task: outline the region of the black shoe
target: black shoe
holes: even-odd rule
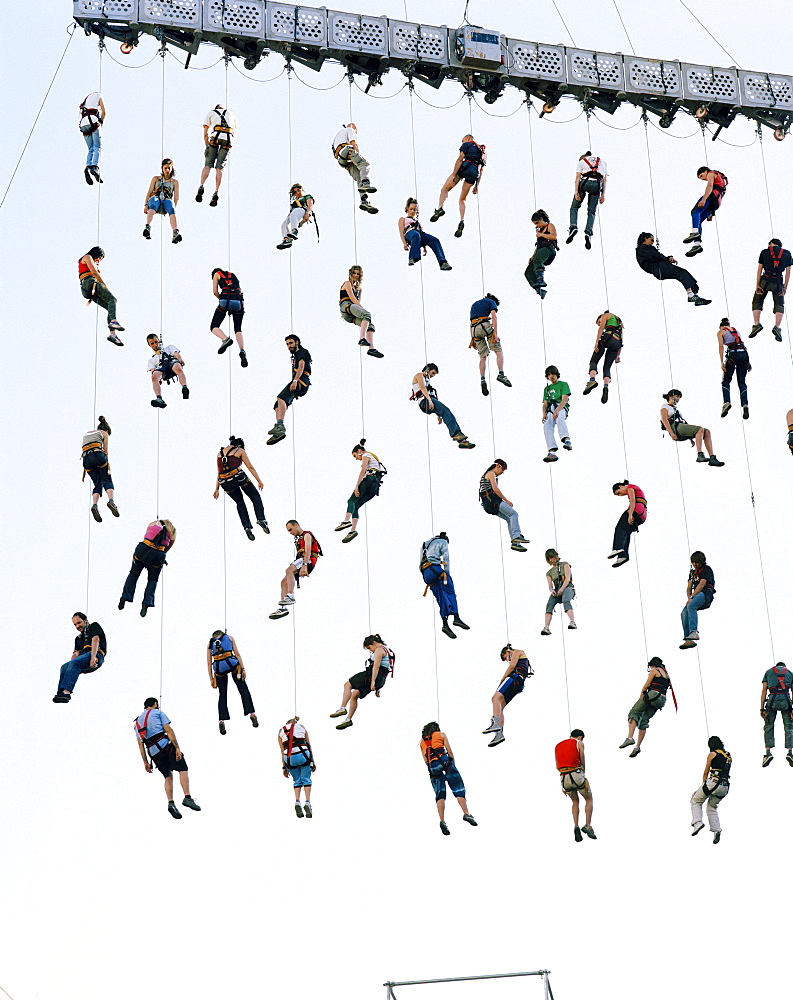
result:
[[[441,820],[439,825],[442,832],[444,836],[449,836],[450,832],[447,825],[444,820]]]
[[[210,201],[210,207],[216,207],[218,203],[218,192],[216,191],[213,195]]]
[[[748,419],[750,414],[749,413],[749,409],[748,405],[744,405],[743,408],[743,413],[742,415],[744,420]]]
[[[365,338],[361,338],[358,342],[358,346],[361,347],[368,347],[369,345],[369,341]]]
[[[464,221],[461,220],[454,234],[455,237],[461,237],[463,233],[465,224]]]
[[[262,519],[257,519],[257,522],[264,532],[265,534],[269,534],[270,530],[266,520]]]
[[[183,237],[178,230],[174,230],[172,238],[172,244],[176,244],[182,241]]]
[[[609,389],[607,385],[604,385],[601,396],[601,403],[605,404],[608,400],[609,393]]]
[[[359,205],[359,209],[371,214],[377,214],[379,211],[379,209],[372,205],[367,201],[362,200]]]
[[[579,843],[583,841],[583,836],[579,827],[575,825],[574,830],[574,837],[575,841]]]
[[[61,690],[59,690],[57,694],[52,698],[53,703],[69,703],[72,695],[68,692]]]
[[[695,294],[694,298],[689,300],[696,306],[705,306],[711,304],[712,300],[709,300]]]
[[[480,381],[480,385],[481,391],[484,396],[489,396],[489,391],[486,380],[483,377]]]
[[[454,268],[446,261],[439,262],[439,269],[443,271],[450,271]]]
[[[372,347],[367,351],[367,355],[377,358],[383,358],[384,354],[377,350]]]
[[[112,333],[107,336],[108,341],[116,346],[123,347],[124,345],[120,338],[114,333]]]
[[[84,170],[84,176],[87,184],[91,186],[93,185],[93,181],[90,170],[87,166]]]
[[[780,328],[775,325],[772,329],[773,336],[778,342],[782,342],[782,333]]]
[[[151,240],[151,227],[148,223],[144,227],[142,234],[144,239]]]
[[[167,405],[160,395],[156,397],[156,398],[150,401],[151,406],[157,408],[165,408]]]
[[[705,251],[701,244],[697,242],[686,252],[685,257],[693,257]]]
[[[107,505],[108,508],[115,517],[119,517],[120,513],[114,501],[115,500],[108,500]]]
[[[582,394],[587,395],[596,388],[598,383],[595,379],[590,378],[586,384]]]
[[[756,337],[757,334],[762,331],[763,327],[760,323],[753,325],[750,332],[748,336],[749,339]]]
[[[414,266],[418,261],[417,259],[409,258],[408,261],[408,266]]]
[[[240,350],[239,356],[240,358],[240,363],[242,368],[247,368],[249,363],[247,357],[245,350]]]
[[[222,355],[233,343],[232,338],[226,337],[217,351],[218,355]]]
[[[464,813],[463,817],[463,821],[466,822],[475,827],[479,825],[478,824],[472,814]]]
[[[94,165],[88,168],[90,172],[98,183],[102,185],[103,181],[100,175],[98,166]]]
[[[251,527],[246,527],[244,530],[249,540],[255,540],[255,535]]]
[[[259,722],[257,717],[255,713],[251,713],[249,717],[253,728],[259,728]]]
[[[226,729],[225,722],[221,720],[220,722],[219,720],[219,733],[222,735],[226,735]]]
[[[189,399],[190,392],[188,387],[185,385],[183,386],[182,387],[182,396],[185,400]]]
[[[182,819],[182,814],[178,810],[174,802],[169,800],[168,807],[168,811],[173,818],[178,819]]]
[[[578,232],[578,227],[572,227],[569,231],[568,237],[565,242],[569,245],[574,239]]]
[[[284,427],[280,427],[277,432],[273,432],[265,444],[269,445],[273,445],[285,439],[286,437],[286,432]]]
[[[118,610],[123,610],[127,601],[123,598],[121,598],[118,603]]]
[[[201,811],[201,807],[197,804],[191,795],[186,795],[183,800],[182,805],[187,807],[195,811]]]
[[[196,202],[201,203],[203,199],[204,189],[203,185],[200,185],[196,194],[195,199]]]
[[[464,630],[470,630],[470,626],[464,623],[458,616],[453,619],[453,625]]]
[[[368,180],[361,182],[358,186],[359,193],[364,194],[375,193],[377,192],[377,188],[371,184]]]
[[[585,234],[585,249],[590,250],[591,248],[591,237],[589,234]]]
[[[290,249],[294,241],[294,237],[288,236],[283,239],[281,243],[277,244],[276,247],[278,250]]]
[[[431,216],[429,221],[433,223],[437,221],[446,214],[444,209],[439,207],[440,208],[436,208]]]
[[[147,612],[148,610],[148,606],[144,604],[141,606],[140,615],[142,617],[146,617]]]
[[[447,623],[444,623],[442,627],[442,632],[450,638],[455,639],[457,638],[456,634]]]
[[[92,515],[97,522],[101,522],[102,518],[98,508],[98,504],[92,504],[91,511]]]

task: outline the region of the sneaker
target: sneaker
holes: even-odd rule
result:
[[[445,837],[450,835],[450,831],[445,821],[441,820],[439,824],[441,831]]]
[[[149,402],[151,406],[157,408],[165,408],[167,405],[160,395],[155,398]]]
[[[359,536],[357,530],[352,530],[346,534],[343,538],[341,543],[346,543],[350,542]]]
[[[480,381],[480,385],[481,391],[484,396],[489,396],[489,389],[486,381],[483,377]]]
[[[481,733],[488,734],[500,732],[502,727],[495,721],[496,716],[491,716],[491,721],[489,726]]]
[[[700,253],[701,253],[705,250],[700,243],[695,243],[690,250],[687,251],[685,255],[687,257],[693,257]]]
[[[71,698],[71,694],[67,692],[63,691],[59,691],[52,699],[53,703],[68,703]]]
[[[91,173],[93,177],[99,184],[104,183],[100,175],[98,165],[94,165],[88,168]]]
[[[178,810],[174,802],[170,800],[167,808],[170,815],[175,819],[182,819],[182,814]]]
[[[278,605],[282,607],[290,606],[296,603],[294,596],[288,593],[284,598],[278,601]]]
[[[456,634],[447,623],[444,623],[441,631],[450,638],[455,639],[457,638]]]
[[[118,610],[123,610],[127,601],[123,598],[121,598],[118,603]]]
[[[567,438],[563,440],[563,446],[564,450],[571,451],[572,449],[572,444],[569,438]]]
[[[749,409],[748,405],[744,405],[742,409],[742,416],[744,420],[749,419]]]
[[[286,616],[289,614],[288,608],[284,607],[279,607],[272,613],[268,617],[273,620],[276,620]]]
[[[558,455],[553,451],[549,451],[546,457],[543,458],[543,461],[547,463],[558,461]]]
[[[463,821],[466,822],[475,827],[479,825],[474,818],[472,814],[464,813],[463,817]]]
[[[142,232],[143,238],[148,239],[146,240],[151,240],[151,227],[148,223],[144,228]]]
[[[251,527],[246,527],[244,530],[249,540],[255,540],[255,535]]]
[[[513,541],[516,541],[522,544],[530,544],[530,540],[521,535],[514,537]]]
[[[369,341],[365,338],[361,338],[358,342],[358,346],[361,347],[369,347]]]
[[[609,392],[609,387],[606,385],[604,385],[601,395],[601,403],[606,404],[608,400]]]
[[[446,261],[439,262],[439,269],[442,271],[450,271],[454,268]]]
[[[497,377],[496,381],[502,384],[506,387],[512,387],[512,383],[505,374],[501,373]]]
[[[172,238],[172,244],[177,244],[182,241],[183,237],[178,230],[174,230]]]
[[[115,332],[123,332],[125,328],[115,319],[108,322],[108,330]]]
[[[461,220],[458,225],[457,229],[455,231],[454,236],[458,238],[462,236],[464,229],[465,224],[463,220]]]
[[[313,818],[313,813],[311,805],[309,802],[305,802],[303,807],[304,813],[305,818]]]
[[[722,467],[726,464],[722,461],[718,460],[717,455],[710,455],[708,462],[709,466],[716,467]]]
[[[230,347],[232,346],[233,342],[232,338],[226,337],[222,342],[220,347],[218,349],[217,354],[222,355]]]
[[[113,500],[108,500],[107,505],[108,508],[115,517],[119,517],[120,513],[117,506]]]
[[[567,625],[568,630],[577,630],[577,625],[575,622],[571,622]]]
[[[550,628],[546,626],[541,629],[541,633],[539,633],[543,636],[547,636],[551,634],[551,632]]]
[[[590,250],[591,248],[591,237],[590,235],[585,233],[585,249]]]
[[[758,333],[762,331],[763,325],[758,323],[753,325],[750,332],[748,336],[750,338],[754,338]]]
[[[687,634],[684,638],[691,640],[698,641],[700,638],[698,631],[693,630]]]
[[[379,211],[379,209],[372,205],[367,201],[362,201],[359,205],[360,209],[371,214],[377,214]]]
[[[330,714],[329,718],[337,718],[346,715],[346,708],[343,707]]]
[[[141,617],[146,617],[148,611],[148,607],[146,604],[142,604],[141,608],[140,613],[139,613]]]
[[[619,745],[619,749],[623,749],[635,744],[635,739],[631,737],[627,737],[623,742],[623,743]]]
[[[201,811],[201,807],[197,804],[191,795],[186,795],[183,799],[182,805],[195,811]]]
[[[94,185],[93,184],[93,179],[90,171],[88,167],[84,167],[84,175],[86,183],[90,186]]]
[[[705,306],[711,304],[712,300],[708,300],[698,295],[696,295],[691,299],[688,300],[696,306]]]
[[[721,418],[726,417],[730,410],[732,405],[729,401],[723,404],[721,412]]]
[[[503,731],[499,730],[494,736],[494,738],[488,743],[488,747],[494,747],[504,742],[505,738],[503,734]]]
[[[281,243],[277,244],[276,248],[280,250],[290,249],[294,241],[294,237],[288,235],[283,239]]]
[[[678,647],[682,650],[696,648],[696,642],[687,639]]]
[[[703,463],[708,461],[708,457],[701,451],[697,453],[696,463]]]
[[[782,332],[780,327],[775,326],[772,328],[772,332],[775,338],[778,342],[782,342]]]
[[[545,298],[547,294],[547,289],[544,287],[540,288],[535,289],[538,293],[541,299]]]
[[[91,508],[91,513],[97,522],[101,522],[102,518],[98,508],[98,504],[93,504]]]
[[[245,350],[241,349],[239,353],[240,363],[242,368],[247,368],[249,363],[247,357]]]
[[[574,837],[575,841],[579,843],[583,841],[583,836],[579,827],[575,825],[574,830]]]
[[[793,767],[793,754],[789,751],[786,755],[786,760],[788,764],[792,767]]]
[[[612,568],[616,568],[620,566],[629,561],[629,557],[627,555],[623,555],[616,558],[612,564]]]
[[[632,751],[629,756],[630,758],[634,758],[638,756],[641,752],[641,748],[637,745]]]
[[[273,445],[285,439],[286,437],[285,427],[281,426],[270,432],[271,436],[266,443],[268,445]]]
[[[190,391],[188,387],[184,385],[181,390],[182,394],[182,398],[185,400],[189,399]]]
[[[521,552],[525,552],[528,550],[521,543],[518,539],[513,539],[511,543],[511,550]]]
[[[429,220],[431,222],[437,222],[440,218],[446,214],[444,209],[441,207],[435,209]]]
[[[453,625],[464,630],[470,630],[470,626],[463,622],[458,616],[453,619]]]
[[[464,439],[458,442],[458,448],[466,450],[471,450],[477,446],[466,438]]]
[[[195,202],[201,203],[203,199],[204,189],[203,185],[200,185],[197,191],[195,198]]]
[[[701,821],[698,821],[691,824],[693,829],[691,836],[696,836],[704,828],[705,824]]]
[[[380,359],[384,357],[384,354],[378,350],[372,347],[367,350],[367,355],[376,358]]]
[[[358,186],[358,192],[364,194],[375,193],[377,192],[377,188],[371,184],[369,180],[365,180],[360,182]]]
[[[295,804],[295,813],[298,818],[303,818],[304,814],[303,809],[300,802],[298,800]]]
[[[597,387],[598,383],[595,379],[589,379],[585,386],[583,391],[583,395],[589,394],[593,389]]]
[[[764,768],[768,766],[773,760],[773,756],[771,752],[766,752],[762,759],[762,767]]]
[[[338,730],[343,730],[353,726],[353,719],[346,719],[345,721],[335,727]]]
[[[413,258],[409,258],[408,261],[408,266],[413,266],[419,262],[418,260]]]
[[[210,207],[216,207],[218,203],[219,196],[217,190],[213,195],[210,201]]]
[[[589,838],[594,840],[597,839],[594,831],[592,827],[588,825],[586,825],[581,828],[583,833],[585,833]]]
[[[694,242],[701,242],[701,234],[699,230],[693,231],[682,241],[684,245]]]
[[[265,534],[270,534],[270,530],[266,520],[262,519],[257,519],[257,523],[262,529]]]
[[[110,333],[107,338],[108,341],[116,346],[123,347],[124,345],[120,338],[114,333]]]
[[[612,559],[622,554],[624,550],[612,550],[612,551],[607,557],[608,559]]]
[[[344,530],[351,528],[351,521],[347,520],[348,521],[342,521],[334,530],[338,532]]]
[[[578,232],[578,227],[571,227],[568,236],[566,240],[566,244],[571,244]]]
[[[721,831],[716,831],[713,835],[713,843],[717,845],[720,841],[721,837]]]
[[[219,731],[220,735],[226,735],[226,726],[224,721],[219,721]]]

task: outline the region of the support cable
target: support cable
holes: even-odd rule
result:
[[[711,31],[707,27],[682,0],[677,0],[680,4],[703,29],[716,44],[729,58],[734,66],[738,68],[742,68],[737,60],[719,41]]]
[[[288,153],[289,186],[293,183],[293,140],[292,117],[292,75],[294,71],[290,60],[287,60],[286,66],[287,80]],[[293,659],[293,713],[296,718],[298,714],[297,640],[296,608],[292,605]],[[297,520],[297,473],[296,450],[296,406],[292,406],[292,432],[291,436],[292,450],[293,485],[293,517]],[[288,256],[290,319],[290,334],[294,335],[294,294],[292,256],[291,251]]]
[[[556,0],[552,0],[553,6],[558,16],[574,47],[576,47],[576,43],[556,2]]]
[[[228,563],[227,552],[228,522],[228,505],[224,502],[222,506],[223,532],[223,555],[224,631],[228,632],[228,584],[227,567]],[[231,218],[231,176],[229,175],[226,186],[227,224],[227,265],[229,272],[232,272]],[[231,352],[227,350],[228,398],[228,418],[229,440],[233,434],[232,413],[232,375]],[[231,58],[226,52],[223,57],[225,61],[224,86],[224,101],[225,111],[229,109],[228,92],[228,70]],[[226,323],[226,336],[231,338],[233,325],[231,314],[227,312]]]
[[[164,157],[165,110],[166,93],[165,60],[167,48],[164,42],[158,52],[161,58],[161,162]],[[163,576],[160,588],[160,630],[159,671],[159,703],[162,704],[163,681],[164,617],[164,599],[165,577]],[[160,340],[162,344],[164,334],[164,232],[161,224],[160,234]],[[156,519],[159,520],[160,489],[161,419],[161,409],[158,406],[156,420],[157,448],[156,505]]]

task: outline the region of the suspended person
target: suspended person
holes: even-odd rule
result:
[[[430,722],[422,728],[420,751],[428,771],[435,796],[441,831],[445,837],[451,834],[445,820],[445,804],[447,783],[463,812],[463,820],[473,826],[478,825],[468,808],[463,780],[456,766],[453,753],[445,733],[441,731],[437,722]]]
[[[345,322],[360,326],[358,347],[368,347],[367,355],[377,358],[383,358],[383,354],[374,348],[372,335],[375,331],[374,325],[371,321],[371,313],[361,306],[363,270],[359,265],[353,265],[348,272],[348,280],[344,282],[340,289],[339,307],[342,318]]]
[[[160,710],[158,700],[152,697],[144,700],[144,711],[134,722],[138,746],[147,773],[152,773],[154,766],[163,775],[165,792],[168,800],[168,812],[175,819],[183,818],[173,799],[173,771],[178,773],[183,796],[182,805],[195,811],[201,811],[201,807],[195,802],[190,793],[188,766],[179,746],[168,716]]]
[[[793,408],[787,412],[786,421],[788,428],[788,437],[787,441],[789,449],[793,456]]]
[[[160,175],[152,177],[144,202],[144,212],[146,216],[146,222],[142,234],[145,239],[151,239],[151,223],[155,214],[168,214],[172,233],[172,243],[177,244],[183,240],[179,230],[176,215],[176,208],[179,198],[179,182],[175,178],[175,172],[171,158],[167,158],[162,161]]]
[[[88,185],[93,185],[94,178],[99,184],[103,183],[99,170],[99,163],[102,143],[101,136],[101,129],[106,119],[106,110],[101,93],[97,92],[90,92],[83,100],[80,105],[80,113],[79,128],[86,142],[87,148],[87,156],[84,177]]]
[[[369,176],[370,164],[360,153],[358,143],[357,126],[351,122],[343,127],[335,136],[332,145],[332,150],[338,164],[348,172],[356,184],[360,198],[359,209],[375,215],[379,210],[368,202],[368,195],[376,193],[377,189],[370,183]]]
[[[570,245],[578,232],[578,215],[585,195],[587,198],[587,219],[585,229],[585,249],[590,250],[598,204],[604,204],[607,176],[606,162],[588,151],[580,157],[576,170],[574,186],[574,194],[570,209],[569,232],[566,243]]]
[[[241,367],[248,368],[248,361],[244,345],[242,326],[245,311],[244,304],[244,296],[237,276],[233,272],[216,268],[212,270],[213,293],[218,302],[210,324],[211,333],[223,342],[217,352],[221,356],[234,342],[222,329],[221,325],[228,315],[231,317],[238,346]]]
[[[560,776],[563,793],[570,797],[574,827],[574,838],[576,842],[582,842],[584,833],[592,839],[597,839],[591,824],[593,809],[593,795],[585,771],[585,762],[584,731],[575,728],[570,734],[570,738],[562,741],[555,746],[555,763]],[[584,800],[585,810],[585,823],[583,827],[579,827],[579,793]]]
[[[293,402],[306,394],[311,384],[310,377],[312,369],[312,358],[308,350],[302,347],[301,339],[295,335],[288,335],[285,339],[286,346],[290,353],[292,380],[279,393],[273,408],[276,416],[275,424],[269,431],[270,437],[266,443],[272,445],[284,439],[286,435],[284,420],[287,409]]]
[[[210,208],[218,205],[219,190],[222,180],[224,167],[232,146],[237,123],[235,115],[218,103],[207,115],[203,124],[203,133],[205,149],[205,164],[201,173],[200,184],[195,198],[196,202],[202,202],[204,194],[204,185],[209,176],[210,169],[215,168],[215,190],[210,201]]]
[[[654,245],[654,235],[643,231],[638,237],[636,249],[636,260],[642,270],[652,275],[658,280],[674,279],[680,282],[686,291],[688,301],[697,306],[709,305],[712,301],[699,296],[699,286],[694,277],[686,270],[678,266],[675,258],[671,256],[664,256]]]
[[[323,555],[320,544],[314,535],[308,530],[304,530],[296,520],[288,520],[286,524],[286,529],[293,537],[296,549],[296,557],[285,570],[285,575],[281,582],[281,598],[278,603],[278,608],[268,616],[274,620],[281,618],[289,614],[289,607],[295,604],[295,599],[293,595],[296,583],[299,587],[299,578],[305,579],[312,573],[316,566],[318,558]]]
[[[447,428],[452,439],[462,449],[472,449],[477,446],[468,440],[467,436],[462,432],[452,411],[438,399],[437,392],[429,380],[439,375],[439,370],[436,364],[428,363],[421,371],[415,375],[412,383],[410,399],[418,402],[419,409],[428,416],[432,412],[436,417],[439,424],[443,422]]]
[[[710,831],[713,835],[713,843],[718,844],[721,838],[721,827],[718,812],[718,807],[723,798],[728,794],[730,786],[730,773],[732,758],[719,737],[713,736],[708,739],[709,752],[703,774],[703,784],[695,790],[691,797],[692,827],[692,836],[696,836],[704,827],[702,819],[702,806],[707,801],[706,809]]]
[[[183,369],[184,363],[179,348],[172,344],[168,345],[164,348],[161,339],[155,334],[149,334],[146,339],[149,346],[154,353],[148,364],[148,370],[151,374],[152,385],[155,398],[151,401],[151,405],[156,408],[165,408],[168,404],[162,399],[161,388],[163,379],[167,385],[176,378],[181,387],[183,399],[188,399],[190,395]]]
[[[774,311],[774,325],[771,331],[778,342],[782,341],[781,324],[785,309],[784,301],[790,277],[791,264],[793,264],[793,256],[788,250],[784,249],[780,240],[772,237],[767,248],[759,254],[756,281],[756,287],[752,302],[753,324],[749,338],[755,337],[763,328],[760,322],[760,316],[767,293],[771,291]]]
[[[147,572],[147,581],[140,613],[141,617],[145,617],[149,608],[154,607],[154,596],[161,571],[166,562],[166,555],[175,544],[176,530],[172,522],[166,519],[158,519],[149,524],[142,540],[136,546],[130,571],[125,581],[118,607],[122,611],[126,603],[134,601],[137,582],[144,568]]]
[[[121,516],[114,500],[114,488],[109,465],[109,436],[112,430],[104,417],[100,415],[96,430],[87,432],[82,438],[82,451],[83,481],[87,472],[93,484],[91,513],[96,521],[101,522],[102,518],[98,508],[98,503],[105,489],[108,498],[107,507],[115,517]]]
[[[352,449],[352,457],[361,463],[361,467],[353,492],[348,501],[346,515],[334,531],[348,530],[341,542],[346,543],[357,537],[358,512],[362,506],[374,497],[378,496],[383,478],[387,473],[385,467],[374,453],[365,450],[365,439],[362,438]]]
[[[784,731],[784,745],[787,750],[786,759],[789,765],[793,766],[793,704],[791,700],[791,689],[793,685],[793,672],[787,669],[786,664],[780,661],[763,674],[760,713],[764,723],[765,750],[761,766],[766,767],[773,761],[772,751],[775,746],[775,723],[778,711],[781,715]]]
[[[710,430],[697,425],[686,423],[678,408],[679,402],[683,393],[675,389],[670,389],[668,393],[661,396],[667,401],[660,409],[662,430],[669,434],[672,440],[676,442],[688,440],[697,448],[697,463],[705,463],[715,467],[723,467],[725,463],[718,460],[712,448],[712,439]],[[708,457],[702,451],[703,441]]]
[[[620,356],[623,343],[623,324],[621,318],[606,309],[596,320],[597,326],[596,341],[589,365],[589,379],[583,390],[583,395],[589,394],[598,384],[596,380],[600,360],[604,358],[603,371],[603,388],[600,401],[604,404],[608,401],[612,365],[620,362]]]
[[[232,435],[229,439],[230,444],[221,447],[217,459],[218,473],[213,497],[218,499],[220,487],[234,501],[242,525],[249,540],[256,540],[245,499],[246,495],[252,503],[256,520],[266,535],[270,533],[266,518],[260,493],[263,489],[263,483],[247,455],[243,439]],[[253,485],[242,467],[247,468],[257,483],[258,491]]]
[[[529,543],[528,539],[524,538],[520,529],[518,514],[511,502],[504,495],[501,491],[498,484],[499,477],[505,473],[508,467],[505,461],[497,458],[485,471],[480,479],[479,488],[479,501],[487,514],[496,515],[507,522],[510,535],[512,549],[519,552],[527,552],[525,545]]]
[[[345,715],[345,720],[336,726],[336,730],[343,730],[353,726],[353,717],[357,709],[358,702],[372,692],[379,698],[381,690],[390,674],[393,678],[395,658],[393,651],[384,644],[379,633],[364,637],[363,646],[369,654],[364,670],[353,675],[344,683],[341,707],[329,716],[334,719]]]
[[[504,718],[504,710],[514,697],[523,691],[526,679],[533,675],[533,670],[525,653],[522,649],[514,649],[508,644],[501,650],[500,657],[502,662],[507,661],[507,668],[492,699],[493,713],[490,724],[482,734],[493,734],[493,738],[487,746],[494,747],[504,742],[505,738],[503,734]]]
[[[749,419],[748,393],[746,382],[746,375],[752,368],[747,350],[738,332],[734,327],[730,326],[729,319],[725,317],[722,321],[717,335],[720,361],[723,374],[722,381],[723,404],[721,416],[725,417],[731,408],[730,385],[733,375],[736,374],[743,414],[743,419]]]
[[[545,551],[545,562],[551,567],[546,573],[550,595],[546,605],[545,618],[545,623],[540,635],[551,635],[550,626],[554,610],[560,602],[569,619],[568,630],[577,629],[572,604],[575,594],[572,577],[572,569],[568,562],[561,560],[557,551],[552,548]]]
[[[117,300],[112,294],[103,280],[96,262],[105,258],[104,250],[98,246],[94,246],[78,260],[78,277],[83,297],[88,300],[88,304],[95,302],[98,306],[107,310],[107,323],[110,333],[106,339],[117,346],[124,346],[116,333],[125,329],[116,318],[116,312]]]
[[[421,549],[419,568],[425,583],[424,597],[429,588],[437,602],[442,623],[442,632],[454,640],[457,636],[448,623],[449,617],[453,617],[453,626],[469,631],[470,626],[463,622],[459,614],[456,593],[450,571],[449,545],[447,532],[442,532],[423,543]]]
[[[679,649],[695,648],[700,637],[698,630],[698,611],[708,609],[713,601],[715,593],[715,579],[712,568],[706,563],[706,557],[702,551],[698,550],[691,554],[690,558],[691,566],[686,589],[687,601],[681,613],[681,618],[684,640]]]
[[[706,187],[702,196],[695,204],[691,212],[692,228],[690,235],[683,240],[684,244],[694,244],[686,253],[686,257],[692,257],[702,252],[702,222],[712,220],[720,206],[726,191],[728,180],[726,176],[719,171],[703,166],[697,170],[697,177],[705,182]]]
[[[547,293],[547,284],[545,280],[545,268],[552,264],[558,251],[557,232],[555,226],[550,222],[549,217],[544,210],[537,210],[531,217],[531,222],[535,225],[536,237],[536,247],[525,270],[524,275],[529,284],[539,295],[543,299]]]
[[[543,461],[547,463],[558,461],[556,437],[557,429],[564,449],[570,451],[572,447],[567,427],[567,417],[569,413],[569,402],[571,391],[568,383],[560,380],[560,373],[556,366],[550,365],[545,370],[545,377],[551,383],[543,389],[542,406],[542,420],[548,452]]]
[[[615,496],[628,496],[629,504],[627,510],[623,512],[615,528],[612,551],[607,558],[614,560],[611,568],[616,568],[629,561],[630,534],[638,531],[640,526],[645,523],[647,514],[647,503],[645,495],[639,487],[625,480],[620,483],[615,483],[612,487],[612,491]]]
[[[464,233],[466,202],[469,192],[478,195],[479,186],[486,163],[486,147],[477,143],[472,135],[466,134],[463,138],[452,173],[441,188],[438,206],[429,220],[436,223],[445,213],[443,206],[451,190],[462,180],[462,186],[459,199],[460,221],[454,234],[458,239]]]
[[[226,722],[230,720],[227,697],[229,676],[233,680],[241,698],[244,716],[248,716],[254,729],[258,728],[259,724],[250,692],[246,680],[246,671],[233,636],[229,635],[225,630],[216,630],[212,634],[207,647],[207,664],[211,688],[218,690],[218,707],[219,731],[221,735],[226,735]]]
[[[277,245],[277,249],[291,249],[292,243],[298,239],[298,230],[301,226],[310,222],[313,216],[314,200],[312,194],[305,194],[302,186],[298,183],[294,183],[290,189],[289,195],[290,199],[290,206],[289,213],[281,226],[282,241]]]
[[[295,797],[295,812],[298,818],[313,818],[313,812],[310,800],[312,784],[312,775],[316,769],[314,758],[307,729],[300,723],[299,717],[295,716],[287,721],[278,733],[278,742],[284,777],[292,777]],[[301,805],[301,790],[304,797]]]
[[[422,253],[426,256],[426,251],[428,247],[433,251],[441,271],[451,271],[452,267],[447,261],[440,241],[434,236],[424,231],[419,221],[418,210],[418,201],[414,198],[408,198],[405,207],[405,215],[399,219],[398,227],[403,249],[409,251],[408,265],[412,266],[420,261]]]
[[[495,353],[498,370],[497,381],[511,388],[512,384],[504,372],[504,360],[503,351],[498,334],[497,312],[500,301],[493,293],[487,292],[485,297],[474,302],[470,309],[470,340],[469,347],[476,349],[479,357],[480,387],[483,395],[488,396],[489,392],[486,376],[487,358],[491,351]]]
[[[107,645],[104,631],[98,623],[89,623],[86,613],[78,612],[72,616],[72,622],[78,633],[70,660],[61,665],[57,691],[52,700],[55,703],[68,703],[81,674],[93,673],[102,666],[107,652]]]
[[[653,657],[648,664],[648,676],[642,688],[638,699],[629,711],[628,720],[628,735],[618,748],[634,747],[629,756],[633,758],[639,755],[650,721],[655,714],[663,708],[666,702],[666,694],[672,685],[668,673],[660,657]],[[638,739],[633,738],[638,728]]]

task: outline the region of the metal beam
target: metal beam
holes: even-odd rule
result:
[[[456,982],[485,980],[503,978],[510,978],[530,976],[541,976],[546,977],[550,974],[548,970],[538,970],[536,971],[494,974],[471,976],[431,979],[412,981],[394,982],[390,981],[383,984],[390,989],[404,986]]]

